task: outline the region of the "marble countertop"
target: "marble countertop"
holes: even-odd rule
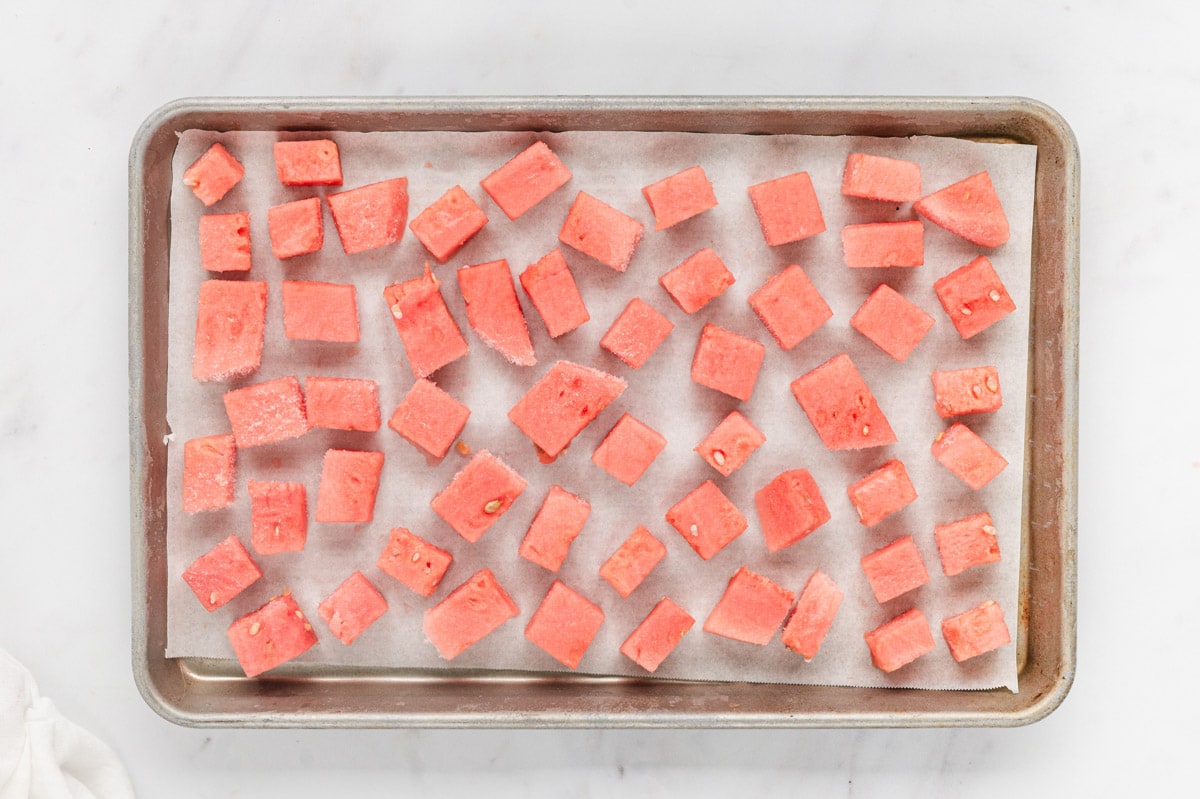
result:
[[[588,795],[701,793],[928,796],[1173,794],[1193,753],[1198,622],[1193,576],[1200,543],[1192,502],[1200,488],[1200,423],[1187,404],[1200,390],[1191,354],[1198,336],[1190,312],[1173,312],[1200,282],[1184,231],[1200,217],[1200,200],[1184,183],[1200,173],[1197,150],[1183,141],[1200,128],[1199,83],[1190,6],[1162,3],[1047,4],[1023,1],[975,9],[956,3],[807,5],[765,2],[574,5],[549,3],[158,3],[142,0],[111,6],[80,1],[17,5],[4,11],[0,59],[6,122],[0,132],[5,281],[0,300],[0,493],[5,545],[0,561],[0,646],[22,661],[63,713],[111,744],[126,764],[140,796],[365,795],[415,792]],[[546,95],[559,94],[1022,95],[1059,110],[1079,137],[1083,168],[1082,306],[1079,451],[1078,676],[1063,705],[1042,722],[1016,729],[650,731],[198,730],[172,726],[147,707],[134,686],[130,663],[127,311],[127,157],[135,130],[161,104],[187,96]]]

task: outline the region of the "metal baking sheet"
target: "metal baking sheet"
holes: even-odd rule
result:
[[[130,339],[134,627],[133,655],[136,680],[147,702],[164,717],[185,725],[342,727],[461,726],[918,726],[1022,724],[1044,717],[1066,696],[1074,669],[1075,593],[1075,476],[1078,231],[1078,156],[1071,131],[1051,109],[1023,98],[768,98],[524,98],[363,100],[202,99],[178,101],[154,113],[138,133],[131,152]],[[166,313],[171,161],[178,131],[187,130],[626,130],[881,136],[933,135],[1030,143],[1038,146],[1034,237],[1028,447],[1026,454],[1022,605],[1017,636],[1021,660],[1020,691],[943,691],[692,682],[565,675],[362,670],[296,665],[254,680],[246,679],[232,662],[165,658],[166,631]]]

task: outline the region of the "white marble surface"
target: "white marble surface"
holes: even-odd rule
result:
[[[594,795],[645,793],[934,796],[1175,794],[1194,751],[1196,637],[1200,632],[1194,589],[1200,542],[1192,501],[1200,489],[1200,426],[1190,406],[1200,387],[1194,363],[1195,315],[1183,304],[1200,286],[1189,230],[1200,216],[1198,151],[1189,141],[1200,127],[1194,7],[1183,4],[1009,2],[971,11],[959,3],[774,4],[761,2],[576,5],[565,3],[152,3],[92,3],[7,4],[0,13],[0,150],[4,280],[0,295],[0,501],[4,545],[0,559],[0,644],[25,663],[65,714],[112,743],[127,765],[140,796],[365,795],[417,792]],[[170,726],[144,705],[131,678],[126,335],[126,157],[132,135],[149,112],[173,98],[196,95],[589,94],[991,94],[1032,96],[1056,107],[1075,128],[1083,155],[1083,193],[1078,676],[1063,706],[1038,725],[1013,730],[819,731],[199,731]]]

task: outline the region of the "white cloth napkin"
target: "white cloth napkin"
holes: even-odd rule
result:
[[[63,717],[48,698],[40,696],[31,674],[22,664],[0,648],[0,799],[122,799],[135,796],[123,765],[114,752],[98,738]]]

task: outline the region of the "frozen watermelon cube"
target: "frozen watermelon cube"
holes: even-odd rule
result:
[[[799,596],[795,608],[785,624],[782,635],[783,644],[809,661],[815,657],[834,620],[843,598],[843,593],[832,579],[818,569],[812,575]]]
[[[189,187],[205,206],[212,206],[226,195],[244,176],[244,166],[218,141],[213,145],[183,172],[183,183]]]
[[[770,641],[783,622],[796,599],[795,594],[765,577],[742,566],[731,578],[723,595],[703,624],[704,631],[742,642],[764,646]]]
[[[318,614],[327,624],[332,634],[346,645],[352,644],[365,630],[385,613],[388,607],[387,601],[367,578],[359,571],[355,571],[328,597],[318,605]]]
[[[666,547],[643,526],[638,525],[634,531],[600,567],[599,573],[623,598],[627,598],[646,578],[667,554]]]
[[[933,317],[886,284],[880,284],[850,319],[850,325],[861,333],[895,360],[903,362],[923,339],[935,323]]]
[[[960,662],[994,650],[1011,642],[1010,634],[1001,609],[994,600],[988,600],[976,607],[963,613],[944,619],[941,626],[943,636],[955,661]]]
[[[210,612],[224,605],[260,578],[262,573],[236,535],[231,535],[191,563],[183,573],[182,577],[205,608]]]
[[[440,602],[425,611],[423,625],[424,634],[445,660],[451,660],[478,642],[506,621],[518,615],[519,609],[488,568],[477,572]]]
[[[773,276],[748,298],[749,305],[783,350],[791,350],[820,327],[833,316],[832,310],[800,266],[792,264]]]
[[[267,284],[259,281],[205,280],[200,284],[192,369],[193,379],[204,382],[230,380],[251,374],[260,367],[266,319]]]
[[[330,449],[324,453],[315,514],[316,521],[320,523],[366,523],[372,520],[384,458],[383,452]]]
[[[863,635],[871,653],[873,664],[884,672],[890,673],[914,661],[934,648],[935,644],[927,621],[924,615],[919,609],[913,608],[895,617]]]
[[[184,512],[189,513],[221,509],[229,506],[234,502],[237,450],[234,436],[230,434],[221,434],[188,440],[184,443],[182,489],[182,505]]]
[[[509,419],[549,458],[554,458],[626,388],[625,381],[603,372],[566,361],[559,361],[550,368],[508,412]]]
[[[748,192],[767,244],[772,247],[801,240],[825,231],[825,224],[809,173],[800,172],[749,186]]]
[[[278,180],[285,186],[342,185],[343,179],[339,151],[336,142],[329,139],[317,139],[313,140],[278,141],[273,144],[273,152]]]
[[[945,524],[935,526],[934,533],[944,574],[954,576],[972,567],[1000,561],[1001,556],[993,520],[986,511]]]
[[[841,193],[848,196],[898,203],[917,201],[921,196],[922,176],[920,166],[910,161],[863,153],[850,153],[845,163]]]
[[[559,233],[559,241],[619,272],[625,272],[645,230],[642,223],[583,191],[577,194]]]
[[[258,554],[272,554],[303,551],[307,536],[307,495],[304,483],[249,480],[247,487],[251,505],[251,544]]]
[[[285,281],[281,283],[284,329],[287,339],[348,343],[358,342],[360,334],[356,302],[355,286],[351,284],[339,284],[311,281]]]
[[[199,237],[200,259],[202,268],[211,272],[243,272],[251,270],[251,252],[249,214],[242,212],[223,214],[209,214],[201,216],[199,222]]]
[[[504,259],[461,268],[457,272],[459,285],[465,305],[469,323],[483,342],[500,353],[513,364],[527,366],[535,364],[536,358],[524,315],[519,303],[508,263]]]
[[[993,448],[979,436],[960,422],[956,422],[945,431],[937,436],[931,448],[934,457],[972,489],[978,490],[995,478],[1007,465],[1007,461]]]
[[[930,579],[919,551],[911,536],[904,536],[868,554],[861,559],[861,565],[877,601],[882,604],[928,583]]]
[[[893,458],[848,487],[847,493],[858,514],[861,523],[869,528],[876,525],[889,515],[905,507],[917,499],[917,493],[902,462]]]
[[[388,426],[404,438],[430,455],[436,458],[444,457],[465,426],[470,414],[469,408],[427,379],[418,379],[406,394],[388,422]]]
[[[427,597],[434,593],[453,560],[451,553],[432,544],[403,527],[391,530],[388,541],[376,562],[377,568],[394,578],[419,595]]]
[[[317,638],[309,622],[289,592],[272,599],[258,609],[234,621],[228,629],[227,634],[237,658],[247,677],[254,677],[296,658],[317,643]]]
[[[940,278],[934,282],[934,289],[944,309],[962,338],[968,339],[990,327],[1014,311],[1016,306],[989,260],[982,255],[971,262]]]
[[[917,213],[939,226],[981,247],[994,248],[1006,242],[1010,235],[1009,225],[1000,200],[987,171],[983,171],[917,200],[912,207]]]
[[[487,224],[487,216],[461,186],[455,185],[449,189],[437,200],[419,214],[409,223],[409,227],[420,242],[439,263],[444,263],[457,252]]]
[[[655,231],[664,230],[714,207],[718,204],[711,184],[701,166],[693,166],[643,188],[642,192],[655,218]]]
[[[850,225],[843,227],[842,235],[844,258],[848,267],[855,268],[899,267],[914,267],[922,265],[924,261],[923,224],[918,220],[886,222]]]
[[[569,181],[571,177],[570,171],[544,142],[536,141],[481,181],[481,185],[511,221],[517,219]]]
[[[307,419],[305,401],[300,382],[295,376],[287,376],[229,391],[223,395],[223,401],[238,448],[243,448],[275,443],[298,437],[308,432],[310,428]]]
[[[709,560],[745,531],[748,525],[746,519],[718,487],[711,480],[707,480],[666,511],[666,519],[703,560]]]
[[[617,422],[592,454],[592,462],[626,485],[631,486],[640,478],[666,446],[666,439],[656,431],[626,412]]]
[[[573,276],[560,250],[556,248],[522,272],[519,278],[523,288],[543,320],[550,337],[556,338],[579,327],[591,319]]]
[[[356,254],[399,242],[402,238],[407,220],[408,204],[407,179],[400,177],[382,181],[346,191],[328,195],[327,201],[345,253]]]
[[[782,472],[755,493],[755,502],[767,549],[771,552],[779,551],[798,542],[830,520],[831,516],[814,478],[806,469],[796,469]]]
[[[735,410],[729,413],[694,449],[709,465],[724,476],[728,476],[743,465],[754,451],[758,449],[766,440],[764,435],[741,413]]]
[[[974,413],[993,412],[1003,407],[997,368],[993,365],[953,370],[933,371],[931,375],[936,411],[940,417],[947,418]]]
[[[328,377],[307,377],[305,383],[306,410],[310,426],[316,428],[371,432],[379,429],[381,420],[377,386],[374,380],[363,379]]]
[[[480,450],[451,481],[430,503],[433,510],[467,541],[474,543],[506,512],[527,486],[527,482],[506,464],[486,450]]]
[[[571,545],[581,532],[590,513],[590,503],[556,485],[552,485],[519,547],[518,555],[552,572],[557,572],[565,559]]]
[[[878,403],[849,356],[843,353],[838,355],[792,382],[791,391],[829,450],[861,449],[895,443],[897,439]]]
[[[674,323],[639,297],[634,297],[624,308],[601,339],[600,345],[613,354],[631,368],[638,369],[646,362],[674,329]]]
[[[730,272],[716,252],[710,248],[704,248],[693,254],[661,277],[659,282],[679,307],[686,313],[694,313],[725,292],[735,281],[734,275]]]
[[[467,354],[469,348],[457,324],[451,315],[441,294],[438,282],[427,267],[423,276],[387,286],[383,292],[415,378],[426,377],[447,364]]]
[[[761,343],[711,323],[706,323],[702,329],[691,365],[691,379],[695,382],[743,401],[750,400],[765,354],[765,347]]]
[[[525,637],[548,654],[570,669],[576,669],[603,623],[605,615],[600,607],[560,581],[555,579],[543,600],[530,619],[525,630]]]
[[[619,651],[647,671],[653,673],[674,650],[685,635],[694,625],[695,619],[669,598],[662,598],[622,644]]]
[[[319,251],[323,245],[323,216],[319,197],[311,197],[268,208],[268,228],[272,251],[276,258],[286,259]]]

